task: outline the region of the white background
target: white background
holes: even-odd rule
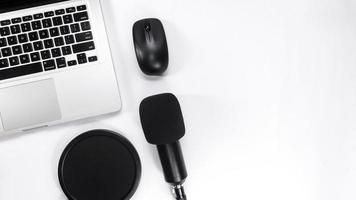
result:
[[[356,11],[356,2],[352,0],[188,0],[102,0],[119,81],[124,106],[120,113],[54,127],[34,132],[0,139],[0,200],[65,200],[57,180],[57,165],[62,150],[70,140],[84,131],[95,128],[107,128],[120,132],[134,144],[141,156],[143,171],[141,182],[133,200],[161,199],[166,200],[173,199],[163,178],[155,148],[146,143],[139,123],[138,106],[143,97],[163,92],[173,92],[180,100],[184,114],[187,131],[182,143],[189,174],[185,187],[189,199],[196,200],[210,199],[273,200],[356,200]],[[153,80],[144,77],[138,68],[132,44],[132,24],[137,20],[146,17],[159,17],[164,23],[169,43],[170,57],[170,69],[163,78]]]

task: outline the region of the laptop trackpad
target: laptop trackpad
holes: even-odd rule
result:
[[[19,85],[6,88],[0,89],[0,112],[4,130],[10,130],[22,128],[61,119],[61,114],[54,82],[53,78]]]

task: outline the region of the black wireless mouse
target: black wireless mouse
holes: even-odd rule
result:
[[[168,67],[169,60],[168,49],[165,32],[163,25],[159,19],[153,18],[149,18],[147,19],[143,19],[136,22],[133,27],[133,38],[137,60],[140,67],[143,72],[147,75],[151,75],[156,76],[161,75],[165,72]]]

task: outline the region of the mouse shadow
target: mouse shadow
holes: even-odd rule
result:
[[[154,76],[146,75],[142,73],[141,73],[143,78],[148,81],[162,81],[163,78],[170,75],[167,74],[170,73],[166,71],[164,74],[158,76]]]

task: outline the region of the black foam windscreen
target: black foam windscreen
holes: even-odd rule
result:
[[[185,127],[183,117],[178,99],[174,95],[170,93],[165,93],[152,96],[146,98],[141,102],[139,110],[141,121],[142,126],[146,139],[149,143],[159,145],[163,144],[167,144],[178,141],[185,133]]]

